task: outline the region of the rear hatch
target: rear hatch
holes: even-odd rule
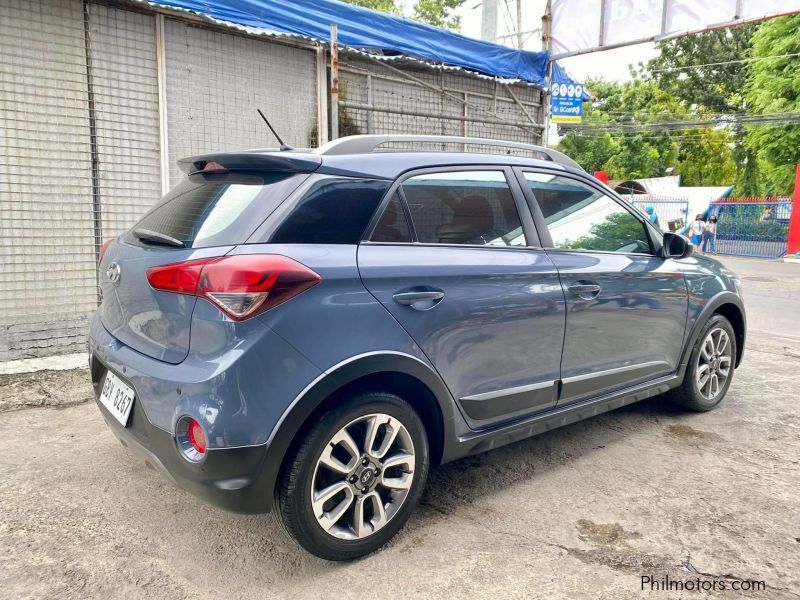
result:
[[[287,171],[229,171],[216,162],[206,170],[191,174],[170,192],[130,230],[111,243],[102,259],[99,278],[102,297],[99,313],[106,329],[124,344],[148,356],[173,364],[183,362],[189,351],[192,314],[197,300],[195,296],[157,291],[149,285],[146,272],[150,267],[224,255],[236,245],[244,243],[253,232],[302,182],[309,174]]]

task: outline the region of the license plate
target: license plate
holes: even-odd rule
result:
[[[113,373],[108,370],[105,380],[103,388],[99,399],[105,408],[125,427],[128,421],[134,400],[134,390],[123,382]]]

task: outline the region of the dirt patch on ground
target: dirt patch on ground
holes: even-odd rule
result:
[[[88,370],[83,369],[54,371],[48,370],[31,373],[0,375],[0,412],[35,407],[65,407],[72,406],[86,402],[93,398],[93,393]]]
[[[680,423],[671,425],[666,428],[666,435],[669,437],[681,440],[698,442],[701,441],[718,441],[722,439],[718,434],[695,429],[688,425]]]
[[[633,532],[626,532],[620,524],[616,523],[607,524],[597,523],[584,519],[577,521],[578,536],[580,540],[596,545],[608,545],[624,543],[631,539],[641,538],[640,534]]]

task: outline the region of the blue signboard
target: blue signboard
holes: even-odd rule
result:
[[[550,88],[550,103],[551,121],[555,123],[569,123],[573,124],[580,123],[582,118],[582,105],[584,97],[584,89],[582,84],[572,81],[558,65],[554,63]]]

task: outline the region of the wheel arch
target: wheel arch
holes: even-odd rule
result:
[[[393,352],[367,354],[354,358],[327,371],[308,386],[293,402],[284,414],[267,442],[269,464],[282,466],[302,440],[304,434],[323,412],[347,395],[364,391],[378,390],[397,394],[412,405],[420,416],[429,439],[431,464],[435,465],[441,463],[449,439],[453,440],[453,400],[445,384],[432,368],[414,356]],[[275,470],[275,480],[280,469]]]
[[[685,373],[692,350],[706,322],[716,313],[726,317],[730,321],[736,336],[737,353],[735,367],[738,367],[741,362],[744,351],[746,335],[746,316],[742,300],[736,293],[725,291],[713,296],[706,304],[699,315],[695,320],[685,342],[681,360],[681,375]]]
[[[714,314],[719,314],[726,317],[733,327],[736,338],[736,343],[737,353],[735,367],[739,366],[741,362],[744,349],[746,331],[746,327],[744,313],[738,306],[730,302],[726,302],[715,309]]]

